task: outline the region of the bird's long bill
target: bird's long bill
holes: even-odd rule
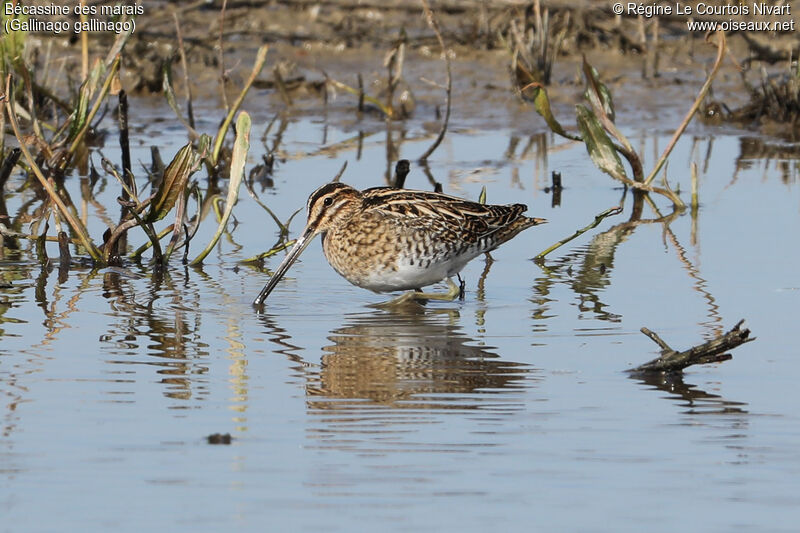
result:
[[[277,268],[274,273],[253,303],[257,306],[262,305],[264,301],[287,271],[313,239],[315,235],[313,228],[307,227],[302,234],[297,240],[295,244],[283,261]]]

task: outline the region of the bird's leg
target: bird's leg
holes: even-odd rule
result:
[[[460,296],[463,300],[463,281],[461,281],[461,286],[457,285],[449,278],[447,277],[448,291],[444,293],[427,293],[417,290],[407,292],[396,298],[384,303],[374,305],[377,307],[392,307],[408,303],[413,301],[423,304],[428,300],[452,301]]]
[[[419,300],[431,300],[452,301],[459,297],[462,291],[461,287],[453,282],[451,278],[447,278],[448,291],[444,293],[436,293],[412,292],[413,298]]]
[[[460,273],[457,273],[457,277],[459,281],[459,292],[458,297],[460,301],[463,301],[465,297],[465,283],[463,279],[461,278]]]

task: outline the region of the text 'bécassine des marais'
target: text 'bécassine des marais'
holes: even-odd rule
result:
[[[683,4],[679,2],[672,3],[643,3],[627,2],[625,6],[625,14],[643,16],[647,18],[659,15],[680,15],[737,16],[784,16],[791,15],[791,4],[789,3],[775,5],[764,2],[721,4],[715,2],[701,3],[694,5]]]
[[[6,16],[17,15],[40,16],[66,16],[71,14],[92,16],[97,15],[115,16],[122,15],[140,15],[144,14],[144,8],[140,5],[126,5],[122,4],[112,5],[85,5],[77,4],[72,6],[63,4],[23,5],[6,2],[4,6],[4,12]]]

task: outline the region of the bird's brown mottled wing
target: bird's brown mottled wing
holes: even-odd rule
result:
[[[493,236],[492,240],[497,244],[509,239],[524,229],[536,223],[521,214],[528,209],[524,204],[500,205],[486,205],[439,193],[396,189],[381,187],[363,190],[363,211],[381,212],[384,216],[396,219],[397,223],[416,228],[423,228],[450,238],[456,236],[463,244],[471,244]]]

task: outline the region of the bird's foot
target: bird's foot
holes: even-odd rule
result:
[[[412,290],[384,303],[374,304],[373,307],[382,308],[387,308],[405,305],[412,303],[416,303],[420,305],[425,305],[429,300],[452,301],[458,298],[463,300],[464,290],[464,283],[459,276],[460,285],[456,285],[450,278],[447,279],[448,291],[443,293],[427,293],[420,290]]]

